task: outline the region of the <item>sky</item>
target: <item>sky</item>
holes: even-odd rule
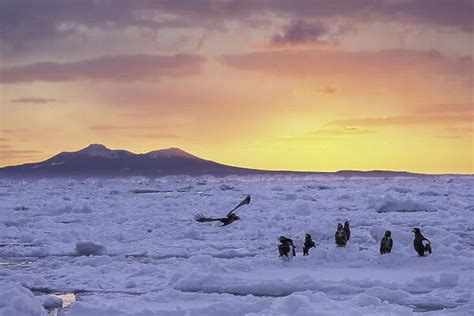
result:
[[[170,147],[178,147],[199,157],[235,166],[276,170],[331,171],[342,170],[403,170],[427,173],[474,173],[473,116],[473,20],[474,0],[300,0],[250,1],[182,0],[176,1],[74,0],[0,0],[0,167],[44,160],[62,151],[76,151],[92,143],[101,143],[112,149],[124,149],[139,153]]]

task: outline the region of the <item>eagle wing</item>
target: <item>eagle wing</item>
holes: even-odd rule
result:
[[[240,207],[244,205],[248,205],[250,203],[251,199],[250,195],[247,195],[245,199],[236,206],[235,208],[228,212],[227,217],[228,217],[232,214]]]
[[[221,221],[221,218],[214,218],[206,217],[201,213],[199,213],[194,216],[194,219],[199,222],[208,222],[217,221]]]

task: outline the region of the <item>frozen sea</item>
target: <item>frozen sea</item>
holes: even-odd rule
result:
[[[264,315],[474,315],[474,177],[446,177],[405,178],[257,177],[198,178],[178,177],[150,179],[145,178],[68,180],[0,180],[0,315],[72,315],[76,316],[159,315],[203,315],[207,316]],[[252,202],[236,211],[242,219],[224,228],[215,223],[198,223],[192,219],[197,212],[210,216],[223,216],[248,194],[252,196]],[[432,244],[432,256],[418,257],[413,248],[412,227],[419,227]],[[292,238],[297,246],[297,256],[289,263],[278,258],[277,239],[280,234]],[[337,222],[351,221],[352,235],[347,247],[335,248],[334,235]],[[394,242],[392,254],[379,255],[379,242],[385,231],[391,229]],[[304,233],[310,233],[317,244],[306,258],[301,255]],[[80,247],[91,242],[85,250]]]

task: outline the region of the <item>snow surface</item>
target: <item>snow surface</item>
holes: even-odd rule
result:
[[[76,302],[60,311],[59,315],[89,316],[120,315],[227,315],[471,315],[474,310],[474,197],[472,177],[445,177],[378,179],[347,179],[323,177],[241,177],[213,178],[166,177],[157,179],[133,178],[110,180],[40,180],[32,181],[0,180],[0,315],[48,315],[46,308],[61,306],[56,294],[76,293]],[[251,204],[236,211],[242,220],[222,228],[215,223],[199,223],[192,220],[195,213],[201,212],[209,216],[223,216],[248,194],[252,196]],[[433,255],[419,258],[413,248],[412,227],[419,227],[432,244]],[[291,263],[278,259],[277,239],[282,234],[294,240],[298,253]],[[335,247],[334,234],[337,222],[351,221],[352,236],[346,248]],[[386,230],[391,230],[394,243],[392,254],[379,255],[379,242]],[[309,232],[317,244],[307,257],[301,256],[304,234]]]

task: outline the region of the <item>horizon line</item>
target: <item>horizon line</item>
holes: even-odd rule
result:
[[[0,170],[4,168],[15,167],[31,164],[41,163],[61,153],[75,153],[94,145],[102,146],[111,151],[117,151],[119,150],[128,152],[135,155],[145,155],[156,151],[163,150],[177,149],[186,153],[199,159],[213,162],[230,167],[253,170],[262,172],[289,173],[294,173],[307,174],[311,173],[315,174],[317,173],[332,174],[346,172],[359,172],[364,173],[377,172],[408,173],[417,176],[474,176],[474,173],[429,173],[405,170],[381,169],[341,169],[333,171],[309,170],[300,170],[278,169],[262,169],[242,166],[230,165],[213,160],[201,158],[179,147],[175,146],[157,149],[141,153],[136,153],[126,149],[112,149],[101,143],[91,143],[87,146],[75,151],[62,151],[50,157],[40,161],[32,162],[26,162],[14,165],[6,165],[0,166]]]

